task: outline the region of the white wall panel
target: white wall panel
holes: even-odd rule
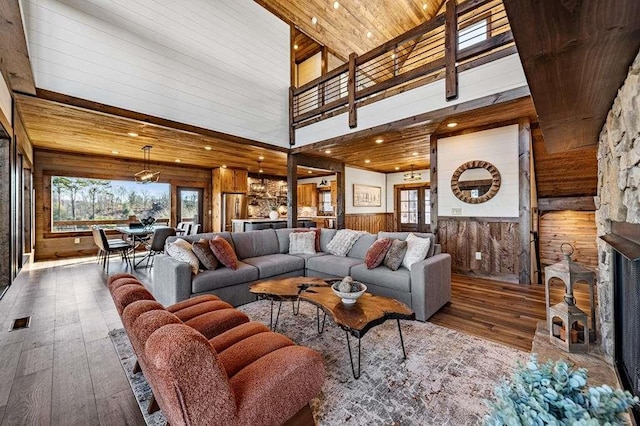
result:
[[[349,167],[345,167],[345,214],[383,213],[386,212],[386,174],[375,172]],[[355,207],[353,204],[353,184],[357,184],[381,187],[381,207]]]
[[[460,209],[462,217],[519,217],[519,176],[518,153],[518,124],[499,128],[447,138],[438,139],[438,216],[452,216],[452,209]],[[490,162],[499,170],[501,177],[501,186],[495,197],[485,203],[477,204],[467,204],[456,198],[451,189],[451,178],[455,170],[464,163],[473,160],[482,160]]]
[[[426,184],[430,182],[430,170],[426,169],[414,170],[415,173],[420,173],[422,179],[419,181],[406,182],[404,179],[404,174],[407,172],[389,173],[386,176],[386,213],[393,213],[395,207],[393,202],[394,198],[394,186],[409,183],[413,184],[424,183]]]
[[[166,0],[23,0],[29,45],[37,87],[181,122],[281,146],[288,146],[289,29],[287,25],[251,0],[183,0],[179,2]]]
[[[2,112],[9,123],[13,123],[12,115],[13,111],[12,106],[12,100],[11,93],[8,86],[1,73],[0,75],[0,111]]]
[[[357,109],[358,126],[351,130],[348,125],[348,114],[346,113],[306,126],[296,131],[296,145],[301,146],[359,131],[369,128],[458,104],[500,92],[525,86],[527,82],[518,55],[514,54],[460,73],[459,78],[459,98],[448,103],[445,98],[445,80],[440,80],[359,108]]]

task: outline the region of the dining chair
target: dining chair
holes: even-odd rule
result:
[[[151,238],[150,242],[146,246],[148,253],[134,266],[138,265],[146,260],[146,267],[153,266],[154,258],[156,254],[164,253],[164,249],[166,241],[168,237],[176,235],[176,229],[169,227],[164,227],[155,229]],[[151,265],[149,265],[149,261],[151,261]]]
[[[192,223],[188,222],[179,222],[176,228],[176,234],[181,236],[188,235],[190,231]]]
[[[199,224],[192,224],[189,232],[188,235],[194,235],[198,233],[200,229],[201,225]]]
[[[114,253],[119,253],[124,261],[129,265],[130,263],[128,255],[128,251],[134,247],[131,244],[124,240],[116,239],[109,240],[103,228],[97,228],[100,237],[98,246],[102,253],[102,260],[103,268],[104,270],[106,265],[106,272],[109,273],[109,266],[110,256]]]

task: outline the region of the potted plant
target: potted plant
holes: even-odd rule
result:
[[[606,385],[587,388],[587,370],[583,368],[573,368],[563,361],[549,362],[539,365],[536,354],[532,354],[526,366],[519,362],[511,381],[506,381],[496,387],[494,392],[495,400],[487,402],[491,412],[485,419],[485,425],[598,425],[603,424],[620,425],[625,423],[620,414],[639,402],[638,398],[633,396],[627,391],[612,388]]]
[[[269,214],[269,218],[272,220],[276,220],[279,218],[279,214],[277,210],[278,206],[278,202],[274,199],[269,201],[269,207],[270,211]]]

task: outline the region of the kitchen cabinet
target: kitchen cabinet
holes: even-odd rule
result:
[[[298,207],[317,207],[318,201],[317,186],[313,182],[308,184],[299,184],[297,187],[297,203]]]
[[[336,211],[337,203],[337,181],[333,180],[335,181],[331,181],[330,185],[331,197],[331,204],[334,208],[334,212]]]
[[[220,178],[220,192],[225,193],[246,193],[248,189],[248,171],[246,170],[223,168],[219,168]]]

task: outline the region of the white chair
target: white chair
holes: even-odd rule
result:
[[[186,235],[190,235],[191,228],[192,224],[191,222],[179,222],[176,228],[176,235],[182,236]]]
[[[189,232],[188,235],[194,235],[198,233],[200,229],[201,225],[199,224],[192,224]]]

